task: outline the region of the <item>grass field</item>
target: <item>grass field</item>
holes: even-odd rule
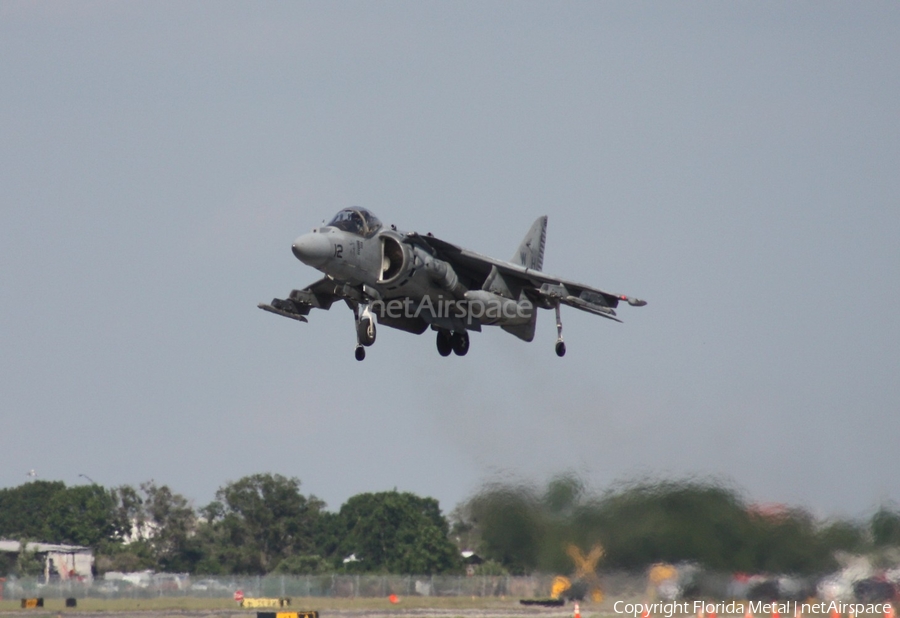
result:
[[[304,598],[293,597],[290,610],[349,611],[371,610],[379,612],[400,612],[404,610],[455,610],[500,609],[520,606],[517,600],[494,598],[418,597],[403,598],[396,604],[391,604],[387,598],[330,598],[326,597]],[[78,599],[77,610],[94,611],[163,610],[167,609],[207,611],[220,610],[241,610],[237,603],[229,599],[221,598],[161,597],[149,599],[122,598],[118,599]],[[44,610],[61,611],[66,609],[64,599],[46,599]],[[0,600],[0,611],[20,610],[20,600]],[[40,608],[27,611],[40,611]]]
[[[573,604],[561,607],[547,608],[522,606],[517,599],[489,597],[424,597],[414,596],[400,599],[399,603],[393,604],[386,598],[339,598],[317,597],[311,598],[293,597],[291,606],[282,611],[318,611],[326,618],[330,615],[359,618],[564,618],[573,616]],[[19,600],[0,600],[0,615],[29,616],[61,616],[93,615],[114,618],[133,616],[144,618],[181,618],[192,616],[204,618],[246,616],[255,618],[257,609],[241,609],[236,602],[228,599],[193,598],[187,597],[161,597],[149,599],[79,599],[77,608],[65,608],[64,599],[46,599],[44,608],[21,609]],[[617,614],[613,609],[612,599],[599,604],[587,602],[580,604],[582,618],[631,618],[631,615]],[[882,614],[862,615],[858,618],[885,618]],[[804,614],[803,618],[820,618],[812,614]],[[761,614],[755,618],[772,618],[767,614]],[[744,618],[743,614],[726,618]],[[662,614],[653,618],[665,618]],[[687,618],[695,618],[688,613]]]
[[[393,604],[385,598],[294,598],[287,611],[316,610],[323,614],[339,614],[359,616],[414,616],[498,616],[571,615],[571,608],[556,608],[552,611],[543,609],[528,609],[520,605],[517,600],[494,598],[424,597],[401,598],[399,603]],[[37,616],[94,613],[119,616],[132,615],[160,617],[167,616],[229,616],[240,615],[255,616],[256,610],[240,608],[237,603],[229,599],[191,598],[187,597],[162,597],[150,599],[78,599],[77,608],[65,608],[64,599],[46,599],[43,608],[21,609],[19,600],[0,600],[0,614],[32,615]]]

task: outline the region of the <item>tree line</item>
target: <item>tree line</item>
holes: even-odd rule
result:
[[[465,542],[479,547],[482,555],[497,562],[513,573],[565,572],[573,567],[566,550],[569,542],[585,550],[599,544],[605,551],[599,568],[637,570],[659,562],[691,562],[711,570],[723,572],[813,574],[836,570],[840,553],[867,554],[887,564],[900,561],[900,512],[883,505],[866,522],[849,519],[817,520],[805,509],[783,505],[754,506],[743,499],[738,491],[721,483],[692,481],[636,482],[619,485],[601,494],[591,494],[577,477],[564,476],[553,479],[541,492],[530,485],[496,485],[488,486],[457,510],[454,530],[469,537]]]
[[[299,480],[275,474],[255,474],[227,484],[219,489],[213,502],[196,510],[184,496],[151,481],[137,487],[125,486],[107,489],[95,484],[70,487],[61,482],[33,481],[17,487],[0,490],[0,538],[29,540],[89,546],[95,549],[95,565],[98,572],[151,570],[200,574],[310,574],[335,572],[439,573],[461,571],[460,553],[449,537],[449,525],[436,500],[402,492],[363,493],[352,497],[335,513],[327,511],[322,500],[301,494]],[[41,567],[23,553],[18,561],[0,564],[0,572],[30,574]]]
[[[574,567],[566,549],[571,543],[585,551],[598,544],[605,549],[601,569],[641,569],[656,562],[693,562],[714,570],[730,572],[813,573],[834,570],[837,552],[882,554],[900,546],[900,512],[884,506],[865,522],[847,519],[820,521],[801,508],[758,508],[747,503],[736,490],[713,482],[650,482],[619,485],[601,494],[589,493],[580,479],[570,476],[557,477],[541,489],[528,485],[502,484],[486,486],[446,518],[435,499],[402,492],[363,493],[352,497],[334,513],[319,499],[300,492],[300,480],[275,474],[254,474],[222,486],[211,503],[196,509],[186,497],[154,482],[109,488],[94,484],[68,487],[60,481],[34,481],[0,491],[0,538],[83,545],[95,548],[97,572],[150,570],[198,574],[461,573],[464,567],[459,550],[471,549],[487,561],[477,569],[487,574],[570,573]],[[43,568],[31,555],[0,554],[0,573],[31,574]]]

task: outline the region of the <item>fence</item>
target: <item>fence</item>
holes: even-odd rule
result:
[[[9,579],[4,583],[3,598],[43,597],[48,598],[129,598],[184,597],[231,598],[236,590],[242,590],[247,597],[334,597],[338,598],[404,596],[481,597],[503,597],[522,598],[547,597],[551,589],[553,575],[515,576],[501,576],[325,575],[294,576],[290,575],[246,576],[197,576],[158,574],[137,583],[120,579],[111,580],[96,578],[92,582],[64,581],[42,582],[42,578]],[[646,588],[646,577],[610,574],[600,578],[607,594],[628,595],[637,594]]]

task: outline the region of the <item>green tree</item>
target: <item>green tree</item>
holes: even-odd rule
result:
[[[306,575],[326,573],[331,570],[331,566],[328,561],[318,555],[293,555],[284,559],[277,565],[273,571],[274,573],[296,575]]]
[[[142,506],[151,531],[148,542],[160,570],[171,572],[182,572],[194,570],[195,565],[202,557],[202,551],[199,541],[194,538],[197,521],[196,513],[186,498],[180,494],[174,492],[166,485],[158,486],[151,481],[140,484],[144,497]]]
[[[741,552],[745,550],[743,541],[749,531],[750,521],[744,505],[738,496],[732,491],[714,484],[666,482],[627,486],[617,492],[611,492],[597,503],[597,523],[601,529],[601,537],[607,551],[607,564],[634,569],[655,562],[696,561],[715,569],[743,568],[752,569],[750,562]]]
[[[360,494],[352,497],[341,507],[336,524],[339,534],[343,537],[336,552],[337,559],[353,554],[360,560],[353,568],[365,571],[400,573],[431,574],[459,570],[461,566],[458,550],[448,537],[449,525],[441,513],[438,502],[432,498],[422,498],[412,493],[389,492]]]
[[[96,547],[105,541],[119,540],[127,531],[123,529],[119,519],[113,494],[99,485],[94,484],[67,488],[53,494],[48,503],[43,538],[51,542],[66,543]]]
[[[144,501],[137,489],[129,485],[123,485],[109,490],[113,500],[116,524],[122,532],[121,538],[101,543],[98,547],[95,557],[95,567],[98,572],[119,571],[127,572],[159,568],[157,559],[147,539],[141,535],[149,531]]]
[[[753,551],[754,560],[750,562],[751,567],[758,571],[805,573],[828,570],[836,566],[831,557],[829,549],[822,543],[823,538],[814,519],[802,509],[792,508],[781,512],[767,515],[751,512],[751,531],[744,543]]]
[[[124,540],[131,540],[135,534],[139,537],[141,531],[145,529],[147,521],[147,514],[144,508],[144,501],[139,492],[133,486],[123,485],[109,490],[115,506],[117,524],[124,532]]]
[[[35,480],[17,487],[0,489],[0,538],[27,538],[43,540],[44,531],[44,524],[49,514],[50,501],[58,493],[66,490],[65,483],[58,481],[51,481]]]
[[[43,573],[44,569],[44,562],[38,558],[36,552],[27,550],[28,542],[25,538],[20,541],[21,550],[18,555],[15,567],[15,573],[19,576],[34,576]]]
[[[838,519],[827,523],[821,527],[818,533],[819,540],[825,550],[830,553],[840,550],[846,552],[859,554],[865,552],[869,547],[866,531],[864,526],[856,522]]]
[[[869,524],[873,542],[876,547],[900,546],[900,513],[883,506],[872,516]]]
[[[325,504],[313,496],[305,497],[299,492],[300,480],[295,478],[287,478],[277,474],[256,474],[228,484],[217,492],[215,501],[203,509],[203,514],[208,523],[202,531],[202,540],[209,555],[202,562],[203,569],[210,569],[216,559],[232,572],[265,574],[290,555],[318,555],[317,537],[320,531],[318,519]]]
[[[481,491],[466,504],[461,513],[463,521],[455,524],[459,529],[471,528],[478,532],[469,532],[470,536],[480,540],[476,550],[485,558],[501,564],[513,574],[528,573],[537,568],[541,551],[541,545],[546,533],[538,498],[530,487],[523,485],[508,486],[492,485]]]
[[[802,509],[778,509],[765,513],[747,506],[735,490],[714,482],[679,481],[649,482],[621,485],[600,496],[588,495],[579,479],[566,476],[553,479],[542,493],[526,485],[494,485],[480,492],[459,510],[462,519],[454,525],[470,539],[478,539],[478,553],[515,573],[537,571],[570,573],[574,565],[564,551],[570,543],[587,552],[598,541],[605,547],[604,567],[638,569],[659,561],[668,562],[693,561],[715,570],[811,573],[835,568],[835,550],[858,551],[865,549],[865,536],[861,528],[852,522],[838,521],[822,526]],[[893,521],[889,515],[880,515],[881,539],[891,538]]]
[[[150,569],[159,570],[158,564],[148,544],[139,541],[127,543],[106,543],[102,545],[95,557],[95,567],[97,572],[101,574],[111,571],[132,572]]]

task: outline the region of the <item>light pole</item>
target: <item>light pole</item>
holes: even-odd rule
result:
[[[78,477],[82,477],[88,480],[92,485],[95,484],[96,484],[95,481],[85,474],[79,474]]]

